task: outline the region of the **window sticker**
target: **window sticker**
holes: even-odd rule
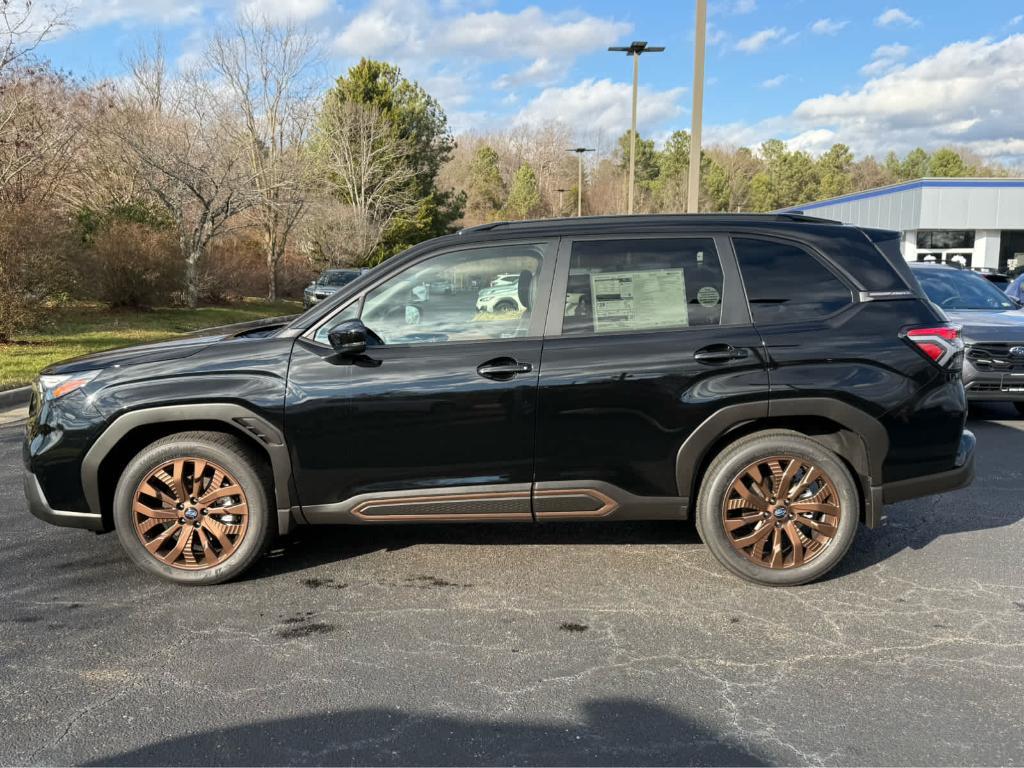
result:
[[[688,325],[688,315],[685,300],[685,282],[683,269],[654,270],[600,273],[590,273],[593,302],[594,329],[598,332],[623,330],[654,329],[668,327],[684,327]]]
[[[710,308],[716,306],[720,303],[720,293],[714,286],[704,286],[699,289],[697,293],[697,300],[701,306]]]

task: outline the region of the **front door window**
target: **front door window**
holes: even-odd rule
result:
[[[360,319],[388,345],[429,343],[522,337],[527,335],[537,285],[535,281],[543,261],[543,246],[534,244],[517,244],[461,250],[440,255],[410,267],[371,291],[366,297]]]

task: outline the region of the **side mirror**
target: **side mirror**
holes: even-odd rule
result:
[[[339,354],[352,356],[364,353],[367,347],[369,335],[368,329],[360,320],[356,319],[342,322],[333,328],[328,335],[328,340],[332,348]]]

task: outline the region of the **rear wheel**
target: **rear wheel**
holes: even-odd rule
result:
[[[705,476],[698,501],[697,526],[705,543],[724,566],[747,580],[771,586],[796,586],[821,577],[837,564],[850,548],[858,526],[859,506],[856,485],[848,469],[832,451],[811,438],[795,432],[780,430],[753,434],[726,448],[712,463]]]
[[[181,584],[211,584],[223,582],[242,573],[265,551],[272,533],[272,504],[265,466],[235,437],[218,433],[193,432],[172,435],[148,446],[129,462],[118,483],[114,500],[114,522],[120,542],[134,562],[151,573]]]
[[[1013,403],[1019,415],[1024,416],[1024,401],[1016,401]]]

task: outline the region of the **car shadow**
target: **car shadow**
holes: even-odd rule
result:
[[[546,545],[560,547],[564,546],[667,545],[691,546],[702,545],[693,524],[688,521],[614,522],[595,522],[419,524],[348,526],[297,526],[289,535],[278,540],[266,556],[238,580],[259,579],[307,570],[320,565],[348,560],[381,551],[394,552],[410,547],[434,544],[480,546]]]
[[[323,564],[360,557],[378,551],[397,551],[411,546],[435,544],[512,546],[519,545],[581,546],[630,545],[703,546],[691,521],[622,522],[599,521],[532,524],[510,523],[378,526],[300,526],[276,543],[271,553],[241,579],[259,579],[308,569]],[[1019,420],[1013,405],[996,403],[972,405],[968,427],[978,435],[977,477],[975,486],[948,494],[912,500],[887,506],[888,524],[872,531],[861,525],[851,551],[824,580],[836,579],[875,565],[906,549],[921,550],[940,537],[1008,526],[1024,519],[1024,505],[1017,501],[1021,489],[992,490],[992,482],[1004,475],[1000,465],[1017,459],[1007,455],[1006,444],[1020,443],[1020,455],[1024,460],[1024,420],[1019,430],[998,422]],[[1006,493],[1006,503],[971,504],[967,513],[963,504],[951,503],[950,498],[968,498],[983,484],[987,494]]]
[[[282,765],[305,764],[334,765],[719,765],[756,766],[768,764],[732,742],[663,707],[630,699],[601,699],[583,704],[584,723],[575,723],[569,720],[508,722],[376,708],[326,712],[210,730],[156,742],[133,750],[104,756],[85,765]]]

